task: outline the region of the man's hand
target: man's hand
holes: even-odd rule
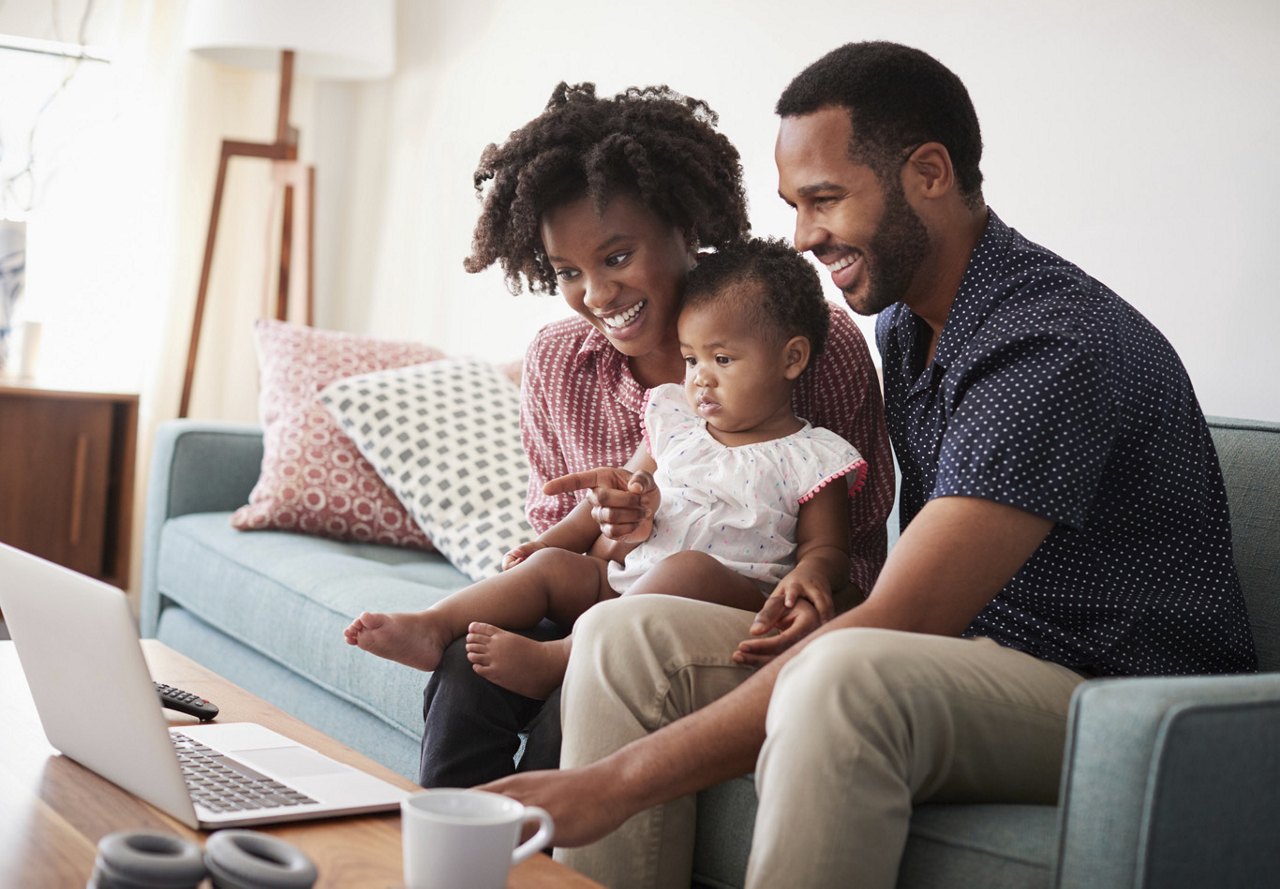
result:
[[[603,467],[562,476],[548,481],[543,491],[550,496],[589,488],[588,500],[592,503],[592,515],[604,536],[622,543],[640,543],[652,534],[653,518],[660,502],[660,493],[649,471]]]
[[[547,547],[547,544],[536,540],[521,544],[507,552],[503,558],[501,570],[505,571],[526,560],[534,552]]]
[[[476,789],[503,794],[528,805],[540,806],[550,814],[554,822],[553,845],[560,847],[582,846],[600,839],[620,826],[631,813],[608,798],[612,783],[602,778],[596,764],[574,769],[529,772],[513,775],[481,786]]]
[[[782,596],[771,596],[766,602],[750,628],[753,638],[742,641],[732,656],[735,663],[756,667],[763,666],[819,627],[822,622],[814,605],[806,598],[797,598],[790,608],[784,607]],[[775,628],[779,630],[775,635],[762,635]]]

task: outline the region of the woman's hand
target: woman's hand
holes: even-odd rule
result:
[[[503,558],[501,570],[506,571],[527,559],[533,553],[549,545],[536,540],[521,544],[507,552]]]
[[[602,535],[618,542],[635,544],[646,540],[652,532],[654,515],[660,503],[661,495],[651,473],[643,470],[633,471],[623,468],[603,467],[562,476],[548,481],[543,491],[550,496],[588,488],[588,499],[592,505],[592,516],[599,526]]]
[[[733,662],[757,668],[766,664],[819,627],[822,622],[814,605],[808,598],[797,598],[790,608],[785,607],[783,596],[771,595],[757,616],[750,629],[753,638],[742,641],[732,656]],[[772,635],[763,635],[774,629],[779,631]]]

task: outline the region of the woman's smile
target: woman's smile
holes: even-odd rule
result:
[[[624,337],[628,331],[638,327],[644,310],[647,305],[647,300],[642,299],[621,311],[597,315],[605,326],[607,335]]]

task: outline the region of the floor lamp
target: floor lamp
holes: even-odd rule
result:
[[[222,141],[193,318],[178,417],[188,416],[201,331],[206,307],[229,162],[236,157],[265,159],[273,165],[273,186],[283,189],[280,250],[276,273],[275,318],[287,319],[293,252],[295,196],[305,219],[305,253],[301,265],[305,275],[307,324],[313,323],[314,167],[298,164],[299,131],[288,122],[294,75],[335,79],[372,79],[388,76],[394,67],[394,0],[190,0],[186,25],[186,47],[218,62],[245,67],[279,67],[280,81],[275,137],[273,142]]]

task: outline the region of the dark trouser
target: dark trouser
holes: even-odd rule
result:
[[[558,768],[560,748],[559,688],[543,703],[501,688],[475,673],[466,657],[465,638],[459,638],[446,648],[441,663],[431,676],[424,694],[424,730],[418,783],[424,787],[472,787],[520,771]],[[560,638],[565,634],[548,621],[523,634],[539,640]],[[518,767],[514,763],[522,732],[527,733],[527,742]]]

